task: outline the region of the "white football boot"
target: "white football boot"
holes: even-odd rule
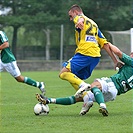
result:
[[[90,109],[93,105],[93,101],[87,101],[89,102],[84,102],[81,110],[79,114],[80,116],[81,114],[81,116],[86,114]]]
[[[87,84],[82,85],[79,89],[75,94],[74,96],[77,98],[82,97],[83,92],[86,91],[90,90],[91,85],[86,83]]]

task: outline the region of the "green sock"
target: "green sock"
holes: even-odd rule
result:
[[[95,97],[96,102],[100,105],[100,103],[104,103],[104,98],[102,92],[96,87],[92,88],[91,90],[93,93]]]
[[[50,102],[51,103],[59,104],[64,105],[69,105],[77,103],[76,102],[76,100],[74,96],[69,96],[71,97],[61,98],[52,99],[54,98],[48,98],[48,99]]]
[[[28,84],[29,85],[34,86],[40,88],[41,86],[42,85],[38,82],[34,80],[27,77],[24,78],[24,83]]]

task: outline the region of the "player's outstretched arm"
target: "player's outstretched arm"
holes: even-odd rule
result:
[[[118,61],[116,57],[114,56],[113,52],[110,48],[109,43],[106,43],[103,47],[106,51],[113,61],[115,65],[119,62]]]
[[[109,46],[111,50],[112,50],[114,54],[118,56],[120,58],[122,58],[122,51],[114,45],[113,46],[110,42],[109,45]]]

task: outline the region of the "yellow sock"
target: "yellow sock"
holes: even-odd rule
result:
[[[88,102],[89,98],[88,93],[87,95],[87,91],[83,92],[83,93],[82,97],[84,102]]]
[[[82,82],[85,82],[79,78],[74,74],[70,72],[62,72],[64,73],[60,74],[60,78],[64,80],[66,80],[70,83],[72,84],[72,85],[76,90],[79,89],[79,85],[80,86]]]
[[[79,85],[75,84],[72,84],[71,82],[71,84],[77,92],[78,88],[79,90]]]
[[[85,90],[82,95],[82,97],[83,99],[86,94],[87,96],[87,92]]]

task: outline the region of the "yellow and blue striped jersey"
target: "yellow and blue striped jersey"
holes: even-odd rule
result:
[[[93,20],[89,18],[84,15],[77,15],[73,20],[73,21],[75,24],[75,25],[77,24],[80,17],[84,18],[84,26],[82,30],[78,28],[77,27],[75,31],[76,43],[77,47],[75,51],[75,53],[79,53],[85,55],[95,57],[99,57],[101,56],[100,52],[100,48],[102,48],[105,43],[108,43],[106,39],[99,29],[97,25]]]

